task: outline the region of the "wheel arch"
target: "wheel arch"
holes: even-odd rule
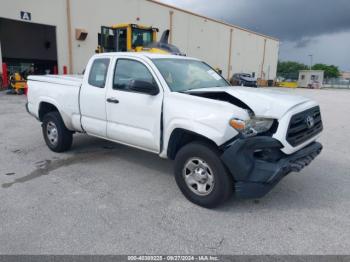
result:
[[[196,132],[181,128],[175,128],[172,132],[169,138],[168,144],[166,152],[168,158],[173,160],[176,156],[177,152],[184,146],[194,141],[201,141],[209,144],[215,147],[218,147],[216,143],[212,140],[205,136]]]
[[[72,127],[71,121],[69,117],[65,114],[64,113],[60,108],[54,101],[53,101],[44,100],[40,101],[38,108],[38,118],[42,123],[44,115],[50,112],[58,112],[60,115],[66,127],[67,128],[72,131],[74,131],[74,129]]]
[[[38,112],[38,117],[41,122],[42,122],[44,117],[47,113],[56,111],[59,112],[57,106],[50,102],[42,101],[41,103],[40,101]]]

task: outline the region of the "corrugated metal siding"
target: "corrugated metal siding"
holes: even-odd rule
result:
[[[247,30],[196,14],[150,0],[101,0],[97,2],[93,0],[70,0],[73,65],[73,73],[81,73],[87,62],[97,46],[97,36],[101,25],[110,25],[120,23],[137,23],[154,26],[160,28],[159,39],[162,32],[170,27],[170,11],[173,12],[172,34],[173,44],[177,45],[185,54],[205,60],[212,66],[221,68],[225,77],[234,73],[243,72],[250,73],[255,72],[256,76],[260,77],[261,73],[271,79],[275,78],[277,64],[279,43],[276,39]],[[19,20],[19,14],[22,10],[32,12],[32,22],[57,25],[58,56],[60,71],[63,65],[68,65],[68,47],[66,5],[66,0],[39,0],[33,1],[14,0],[5,2],[0,11],[0,16]],[[74,34],[76,28],[82,28],[87,30],[88,36],[85,41],[77,41]],[[229,62],[230,29],[233,29],[232,36],[232,48],[231,57]],[[264,53],[264,42],[266,38],[266,45]]]

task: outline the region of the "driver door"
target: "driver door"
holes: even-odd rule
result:
[[[159,153],[160,149],[161,119],[163,91],[153,74],[151,68],[141,60],[136,58],[118,58],[115,63],[112,84],[107,91],[107,102],[106,106],[107,118],[107,137],[118,142],[157,153]],[[154,83],[158,86],[160,92],[156,95],[150,95],[137,90],[130,90],[128,87],[132,81],[139,81]]]

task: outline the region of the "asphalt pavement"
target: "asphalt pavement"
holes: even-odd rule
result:
[[[211,210],[197,206],[186,200],[177,187],[173,175],[173,162],[161,159],[156,155],[83,135],[75,135],[72,151],[61,154],[52,153],[46,146],[42,137],[40,123],[28,115],[24,107],[26,96],[9,96],[0,91],[0,254],[339,254],[350,254],[350,90],[300,90],[284,89],[281,91],[307,96],[320,102],[325,129],[320,140],[325,148],[319,157],[300,173],[292,173],[282,180],[268,195],[261,199],[241,200],[233,198],[221,207]]]

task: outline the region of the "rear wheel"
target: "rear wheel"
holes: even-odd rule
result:
[[[71,147],[73,139],[73,133],[67,129],[60,115],[57,111],[47,113],[44,117],[42,125],[42,130],[45,141],[47,145],[52,151],[57,152],[63,152],[69,150]]]
[[[210,208],[217,206],[222,203],[230,197],[233,191],[233,182],[231,177],[227,172],[219,157],[219,153],[217,149],[209,144],[198,142],[193,142],[181,148],[176,157],[175,162],[175,177],[177,184],[184,195],[188,199],[192,202],[201,206]]]

